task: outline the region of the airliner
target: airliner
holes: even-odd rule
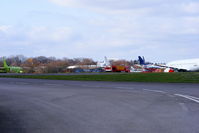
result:
[[[7,64],[5,59],[3,57],[3,67],[0,67],[0,73],[23,73],[23,71],[21,67],[9,66]]]
[[[165,66],[159,66],[162,67],[166,67],[165,72],[170,70],[170,68],[175,70],[179,72],[196,72],[198,71],[199,73],[199,58],[197,58],[195,59],[178,60],[167,63]],[[140,65],[145,65],[148,67],[149,67],[152,65],[148,65],[145,62],[145,61],[144,57],[139,56],[138,59],[139,57],[139,61]],[[156,67],[159,67],[157,66],[155,64],[155,68]],[[152,67],[153,66],[154,66],[153,64]]]
[[[176,69],[180,72],[184,72],[188,71],[192,72],[199,71],[199,58],[195,58],[197,59],[193,59],[179,60],[170,62],[166,64],[166,66],[172,68]]]

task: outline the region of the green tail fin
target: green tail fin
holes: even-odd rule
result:
[[[5,59],[3,59],[3,63],[5,68],[9,67],[8,66]]]

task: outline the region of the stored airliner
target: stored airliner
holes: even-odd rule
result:
[[[179,60],[170,62],[166,64],[166,66],[172,68],[176,69],[180,72],[193,71],[193,72],[195,71],[199,71],[199,58],[195,58],[197,59],[193,59]]]

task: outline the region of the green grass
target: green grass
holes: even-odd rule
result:
[[[119,74],[101,75],[0,75],[0,77],[19,78],[23,78],[42,79],[63,80],[70,80],[89,81],[112,81],[131,82],[154,82],[173,83],[199,83],[199,73],[197,72],[190,72],[185,73],[139,73],[123,74]]]

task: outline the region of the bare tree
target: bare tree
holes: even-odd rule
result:
[[[130,62],[125,60],[119,60],[115,61],[112,61],[112,65],[117,66],[129,66],[130,64]]]

